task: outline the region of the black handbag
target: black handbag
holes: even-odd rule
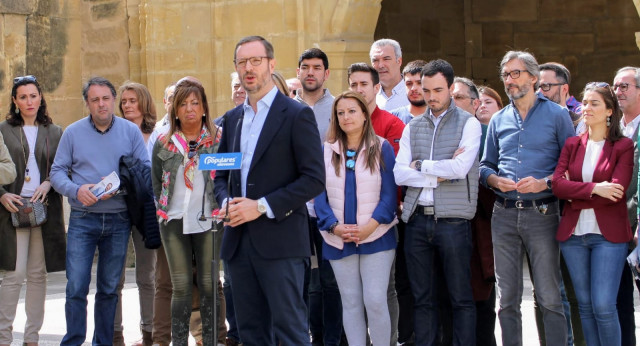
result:
[[[22,198],[21,201],[23,205],[22,206],[16,205],[19,211],[11,214],[12,225],[16,228],[32,228],[40,226],[47,221],[47,201],[42,202],[39,200],[32,202],[27,198]]]

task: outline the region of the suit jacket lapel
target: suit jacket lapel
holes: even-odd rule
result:
[[[279,130],[283,120],[283,113],[286,111],[287,107],[281,98],[285,96],[278,92],[269,110],[259,137],[249,170],[251,172],[261,157],[269,146],[269,145]]]

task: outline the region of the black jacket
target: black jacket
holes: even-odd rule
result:
[[[120,159],[119,169],[121,184],[121,188],[126,189],[125,199],[131,220],[141,234],[144,240],[146,248],[153,249],[158,249],[161,245],[161,241],[158,222],[156,215],[156,210],[154,201],[150,167],[141,162],[139,159],[129,156],[122,156]]]

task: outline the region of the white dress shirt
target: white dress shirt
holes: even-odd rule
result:
[[[403,78],[392,90],[391,96],[387,96],[382,87],[381,86],[376,98],[376,103],[379,108],[390,112],[394,109],[409,105],[410,104],[407,95],[405,84]]]
[[[410,123],[405,127],[400,142],[400,148],[396,160],[396,164],[394,168],[395,183],[402,186],[419,187],[423,188],[418,200],[418,205],[430,206],[434,204],[433,193],[433,189],[438,187],[437,178],[454,179],[464,179],[471,168],[475,160],[478,160],[478,153],[482,132],[480,122],[474,117],[470,117],[463,128],[462,137],[459,144],[459,148],[464,148],[464,152],[452,159],[440,160],[423,160],[420,172],[410,167],[412,160],[410,132]],[[434,117],[430,109],[426,115],[434,122],[435,128],[434,135],[432,138],[432,150],[429,157],[433,157],[433,141],[440,121],[447,115],[446,111],[438,117]]]

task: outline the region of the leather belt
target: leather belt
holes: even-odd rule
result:
[[[415,213],[421,214],[424,215],[435,215],[435,210],[434,206],[426,206],[418,205],[416,208]]]
[[[543,204],[549,204],[558,201],[557,197],[553,196],[548,197],[534,200],[520,200],[506,199],[500,196],[496,195],[496,202],[502,205],[505,209],[515,208],[519,209],[530,208],[542,205]]]

